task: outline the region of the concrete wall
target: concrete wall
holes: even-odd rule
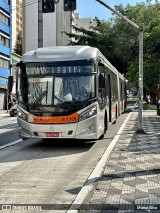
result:
[[[24,48],[23,52],[26,52],[38,48],[38,1],[35,1],[34,4],[29,4],[30,2],[30,0],[24,0],[24,4],[27,5],[28,3],[28,6],[24,7],[24,18],[23,36]]]
[[[67,12],[63,10],[63,0],[62,0],[58,2],[60,3],[58,4],[57,5],[57,10],[56,14],[57,20],[57,46],[66,45],[69,43],[69,38],[64,32],[64,31],[67,32],[71,32],[72,28],[71,26],[72,22],[71,21],[71,17],[72,13],[67,11]]]
[[[34,4],[31,4],[26,7],[24,7],[24,25],[23,34],[24,48],[23,52],[26,52],[41,47],[68,45],[69,41],[68,37],[63,33],[64,31],[69,32],[71,31],[71,12],[64,12],[63,7],[63,1],[61,0],[55,6],[55,12],[53,13],[42,14],[41,11],[41,1],[38,5],[38,2],[34,2]],[[29,4],[30,0],[24,0],[24,4]],[[41,20],[38,24],[38,19]],[[39,5],[39,10],[38,12],[38,7]]]
[[[43,14],[43,47],[54,46],[56,46],[56,13],[46,13],[48,14]]]

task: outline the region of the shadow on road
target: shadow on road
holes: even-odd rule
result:
[[[101,177],[94,178],[94,180],[87,180],[88,185],[94,183],[94,190],[98,190],[99,186],[98,183],[100,183],[100,186],[106,187],[108,191],[107,184],[109,186],[115,179],[115,185],[117,181],[123,182],[126,178],[126,184],[135,188],[135,184],[138,184],[138,181],[144,181],[144,183],[147,183],[147,180],[154,181],[160,181],[152,176],[160,174],[160,165],[159,161],[160,157],[160,130],[159,132],[160,117],[158,116],[145,114],[143,117],[143,126],[145,134],[135,133],[138,128],[138,113],[136,118],[131,117],[129,121],[125,127],[113,151],[110,155],[107,161],[105,170]],[[74,188],[67,191],[72,194],[76,193],[82,189],[80,188]],[[119,189],[115,188],[115,195],[118,190]],[[92,195],[93,191],[91,191],[88,197]],[[121,191],[117,192],[121,194]],[[105,190],[103,187],[102,190]]]
[[[41,140],[36,139],[32,140],[27,140],[17,144],[12,147],[8,147],[7,149],[7,153],[5,153],[5,148],[3,151],[5,155],[5,159],[3,155],[3,153],[0,157],[0,161],[1,163],[8,162],[23,161],[37,159],[50,158],[74,154],[87,152],[87,151],[96,143],[92,141],[76,140],[68,140],[70,139],[64,140],[54,140],[56,141],[48,140]]]

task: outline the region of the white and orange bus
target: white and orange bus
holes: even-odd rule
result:
[[[126,102],[126,80],[106,58],[102,54],[97,48],[86,46],[66,46],[62,47],[56,47],[40,48],[36,50],[25,53],[18,64],[17,87],[18,117],[17,115],[19,135],[22,139],[35,138],[64,138],[87,139],[98,139],[103,137],[111,123],[115,123],[118,116],[125,110]]]

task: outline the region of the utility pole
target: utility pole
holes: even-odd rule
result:
[[[100,0],[95,0],[110,10],[115,14],[117,15],[131,25],[136,29],[139,31],[139,98],[138,115],[138,126],[137,133],[144,133],[143,126],[142,128],[143,120],[143,115],[142,117],[143,109],[143,25],[140,25],[140,26],[136,24],[132,21],[130,20],[126,17],[121,14],[102,1]]]

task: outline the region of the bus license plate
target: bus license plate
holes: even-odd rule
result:
[[[46,132],[45,135],[45,137],[59,137],[59,132]]]

